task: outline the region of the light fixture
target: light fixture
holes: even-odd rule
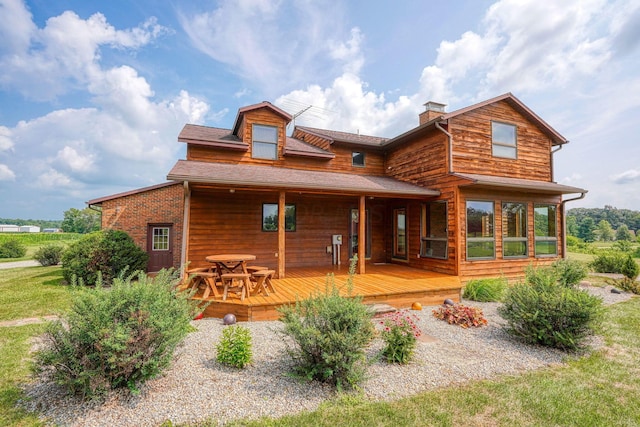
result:
[[[228,191],[231,193],[235,193],[235,188],[234,190],[233,188]]]

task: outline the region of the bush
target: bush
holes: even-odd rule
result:
[[[507,280],[503,278],[488,278],[484,279],[476,279],[468,282],[465,287],[463,297],[470,300],[482,302],[493,302],[501,300],[507,287]]]
[[[588,276],[588,269],[586,265],[580,261],[567,259],[559,259],[552,264],[552,268],[560,284],[566,287],[573,287]]]
[[[413,356],[417,343],[417,338],[422,334],[419,328],[416,324],[417,316],[409,314],[405,311],[398,311],[396,312],[383,315],[380,323],[383,327],[381,336],[386,345],[382,351],[382,355],[388,363],[407,364]]]
[[[520,283],[510,288],[507,292],[502,306],[498,308],[498,312],[507,322],[504,327],[507,332],[529,343],[564,349],[574,350],[580,347],[586,337],[597,329],[601,323],[603,312],[601,299],[591,295],[584,291],[576,288],[563,286],[559,283],[537,280],[528,280],[527,283]]]
[[[640,282],[633,279],[626,277],[619,279],[606,279],[605,282],[610,285],[623,290],[629,292],[640,295]]]
[[[4,242],[0,244],[0,258],[20,258],[25,256],[26,252],[26,247],[16,239],[12,239]]]
[[[619,251],[606,251],[596,256],[594,260],[590,264],[591,268],[598,273],[611,273],[622,274],[629,278],[633,278],[637,277],[639,273],[639,269],[638,265],[633,258],[631,254]]]
[[[222,337],[216,348],[218,354],[216,359],[219,363],[238,368],[243,368],[252,362],[252,345],[250,331],[245,327],[238,325],[225,327]]]
[[[325,292],[317,291],[307,299],[299,301],[293,306],[285,306],[280,309],[284,326],[283,334],[291,338],[294,345],[288,348],[288,353],[295,363],[294,375],[307,380],[316,380],[334,385],[340,390],[346,387],[353,388],[364,379],[365,367],[365,348],[373,339],[375,332],[372,320],[372,312],[363,304],[361,296],[350,297],[353,288],[352,284],[356,260],[355,256],[349,270],[349,276],[346,286],[347,296],[340,296],[340,289],[336,286],[332,275],[328,275]]]
[[[38,261],[42,266],[47,266],[56,265],[60,263],[64,249],[62,246],[54,244],[49,244],[39,248],[34,255],[34,259]]]
[[[73,280],[74,275],[79,281],[87,285],[96,285],[100,273],[104,282],[108,284],[122,272],[126,270],[131,271],[146,270],[148,259],[148,254],[138,247],[130,236],[124,232],[115,230],[109,230],[91,233],[71,244],[62,256],[62,269],[65,280],[70,284]]]
[[[35,371],[64,387],[71,393],[87,398],[99,397],[112,389],[127,387],[134,393],[138,391],[138,385],[160,373],[171,361],[174,350],[191,329],[190,322],[197,308],[187,299],[187,294],[177,294],[175,288],[180,279],[178,272],[162,270],[153,280],[141,272],[135,277],[117,277],[110,289],[98,288],[91,289],[75,288],[71,310],[59,321],[48,324],[44,337],[45,347],[35,354]]]
[[[445,304],[432,311],[434,316],[438,319],[443,320],[450,324],[458,325],[464,328],[473,327],[480,327],[487,324],[487,321],[483,314],[482,309],[464,305],[459,303],[452,305]]]

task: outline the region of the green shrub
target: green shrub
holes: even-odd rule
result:
[[[530,285],[542,288],[549,287],[554,287],[558,282],[558,277],[555,270],[551,267],[540,267],[536,268],[530,265],[525,268],[525,282]]]
[[[243,368],[252,362],[252,344],[250,331],[245,327],[238,325],[225,327],[221,340],[216,347],[217,355],[216,359],[219,363],[238,368]]]
[[[0,244],[0,258],[20,258],[25,256],[26,252],[26,247],[16,239],[12,239],[4,242]]]
[[[54,244],[47,244],[47,245],[40,247],[34,254],[33,258],[39,262],[43,266],[47,266],[56,265],[60,263],[64,249],[62,246]]]
[[[63,254],[62,259],[62,266],[63,276],[70,284],[74,276],[81,280],[86,285],[95,285],[98,278],[98,272],[101,272],[103,283],[108,284],[123,271],[131,271],[146,270],[148,259],[148,254],[138,247],[130,236],[124,232],[115,230],[108,230],[88,234],[71,244]]]
[[[35,371],[64,387],[71,393],[87,398],[99,397],[112,389],[127,387],[134,393],[138,391],[138,385],[160,373],[171,361],[174,350],[192,328],[190,322],[197,308],[182,294],[176,294],[175,287],[180,278],[176,271],[162,270],[154,279],[141,272],[135,277],[117,277],[110,289],[98,288],[77,288],[74,292],[71,310],[60,320],[49,324],[44,336],[45,347],[35,354]]]
[[[619,251],[606,251],[597,255],[594,260],[590,263],[590,267],[595,271],[599,273],[611,273],[622,274],[630,278],[634,278],[638,276],[639,272],[639,268],[631,254]]]
[[[375,329],[372,320],[372,313],[363,303],[360,296],[351,297],[356,259],[355,256],[350,267],[346,288],[347,296],[341,295],[332,275],[328,275],[325,292],[317,291],[307,299],[296,301],[295,306],[284,306],[279,310],[282,315],[281,320],[284,325],[283,334],[291,338],[292,345],[286,350],[295,364],[293,375],[308,380],[316,380],[334,385],[339,390],[348,387],[353,388],[364,379],[366,357],[365,348],[373,340]]]
[[[470,300],[482,302],[493,302],[501,300],[508,285],[506,279],[502,278],[487,278],[483,279],[476,279],[468,282],[465,287],[463,297]]]
[[[450,324],[458,325],[464,328],[473,327],[480,327],[487,324],[487,321],[483,314],[482,309],[476,307],[466,306],[460,303],[452,305],[444,304],[439,307],[439,308],[432,311],[434,316],[438,319],[443,320]]]
[[[587,277],[588,273],[588,268],[584,263],[576,260],[566,259],[559,259],[552,264],[552,268],[560,284],[566,287],[571,287],[576,286],[579,282]]]
[[[606,279],[605,282],[610,285],[623,290],[629,292],[640,295],[640,282],[634,279],[628,277],[624,277],[620,279]]]
[[[502,306],[498,307],[498,313],[508,322],[503,326],[507,332],[527,342],[556,348],[574,350],[582,346],[584,339],[598,328],[601,323],[603,312],[601,299],[591,295],[584,291],[576,288],[563,286],[559,283],[542,280],[528,280],[527,283],[517,284],[507,290]],[[534,276],[535,278],[546,277],[545,274]]]
[[[388,363],[407,364],[413,356],[417,343],[417,338],[422,334],[419,328],[416,324],[417,316],[410,314],[405,311],[399,311],[383,315],[380,322],[382,326],[381,336],[385,344],[382,351],[382,355]]]

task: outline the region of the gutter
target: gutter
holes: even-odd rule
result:
[[[555,181],[554,176],[554,159],[553,154],[554,154],[559,151],[563,148],[564,144],[559,144],[558,147],[550,152],[551,156],[550,160],[551,172],[551,181]]]
[[[434,122],[436,128],[446,134],[448,138],[448,171],[449,173],[453,173],[453,163],[452,165],[453,159],[452,151],[453,145],[453,138],[451,134],[442,127],[441,126],[438,121]]]
[[[586,196],[587,191],[583,191],[580,196],[574,198],[563,200],[561,203],[562,225],[562,233],[563,239],[562,243],[563,253],[563,259],[566,259],[567,256],[566,251],[566,238],[567,234],[565,206],[567,202],[581,200]]]

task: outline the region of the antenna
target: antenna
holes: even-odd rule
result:
[[[295,121],[297,117],[301,115],[308,110],[314,106],[312,105],[310,105],[306,107],[294,114],[293,114],[292,118],[293,118],[292,122],[294,127],[295,127]]]

